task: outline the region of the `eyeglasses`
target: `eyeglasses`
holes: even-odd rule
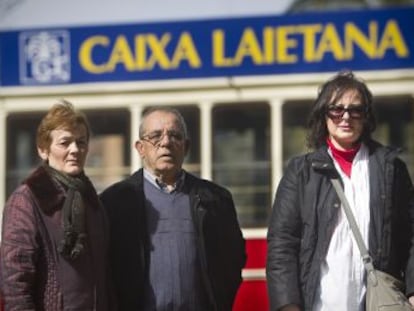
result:
[[[336,119],[337,120],[342,118],[346,111],[348,113],[351,119],[361,119],[365,117],[366,112],[366,108],[364,105],[350,106],[346,108],[344,106],[340,105],[331,105],[327,107],[326,112],[327,116],[332,119]]]
[[[164,132],[160,131],[155,131],[141,137],[141,140],[146,141],[150,143],[154,146],[158,146],[164,138],[166,135],[170,141],[171,142],[177,144],[177,143],[181,143],[184,139],[184,137],[182,133],[175,131],[168,131]]]

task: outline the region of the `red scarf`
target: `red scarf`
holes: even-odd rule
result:
[[[333,157],[338,163],[344,173],[349,177],[351,176],[352,162],[360,148],[361,144],[360,143],[353,148],[345,150],[340,150],[335,147],[329,138],[326,139],[327,143],[331,150]]]

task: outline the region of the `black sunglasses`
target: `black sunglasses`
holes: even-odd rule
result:
[[[341,119],[345,113],[347,111],[351,119],[361,119],[365,117],[366,111],[366,107],[363,105],[345,107],[341,105],[329,105],[326,110],[326,114],[329,118],[334,119]]]

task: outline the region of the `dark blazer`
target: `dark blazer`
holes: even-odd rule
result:
[[[330,181],[330,176],[338,174],[325,146],[316,151],[292,159],[278,187],[268,232],[267,280],[271,310],[274,311],[287,304],[299,304],[303,310],[311,310],[320,277],[320,268],[327,252],[340,206],[340,201]],[[414,246],[412,242],[414,235],[414,190],[405,164],[398,158],[395,150],[380,145],[371,140],[368,144],[369,150],[370,214],[369,243],[369,251],[375,267],[391,274],[400,279],[405,279],[407,293],[414,293]]]
[[[189,194],[194,224],[199,237],[199,245],[198,249],[202,267],[204,286],[211,303],[210,310],[230,311],[232,307],[238,288],[241,282],[241,271],[245,263],[245,243],[237,219],[231,194],[223,188],[211,182],[200,179],[186,172],[183,191]],[[149,235],[147,229],[146,219],[145,198],[143,188],[143,170],[141,169],[129,177],[113,185],[103,192],[100,197],[108,213],[111,231],[110,251],[112,264],[113,277],[119,309],[123,311],[142,311],[145,294],[145,285],[148,281],[149,265]]]

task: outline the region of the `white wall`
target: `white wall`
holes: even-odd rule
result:
[[[85,0],[0,0],[0,30],[7,30],[56,26],[91,25],[101,25],[123,23],[139,23],[153,21],[164,21],[187,20],[210,18],[223,18],[241,16],[274,15],[283,14],[294,0]]]

